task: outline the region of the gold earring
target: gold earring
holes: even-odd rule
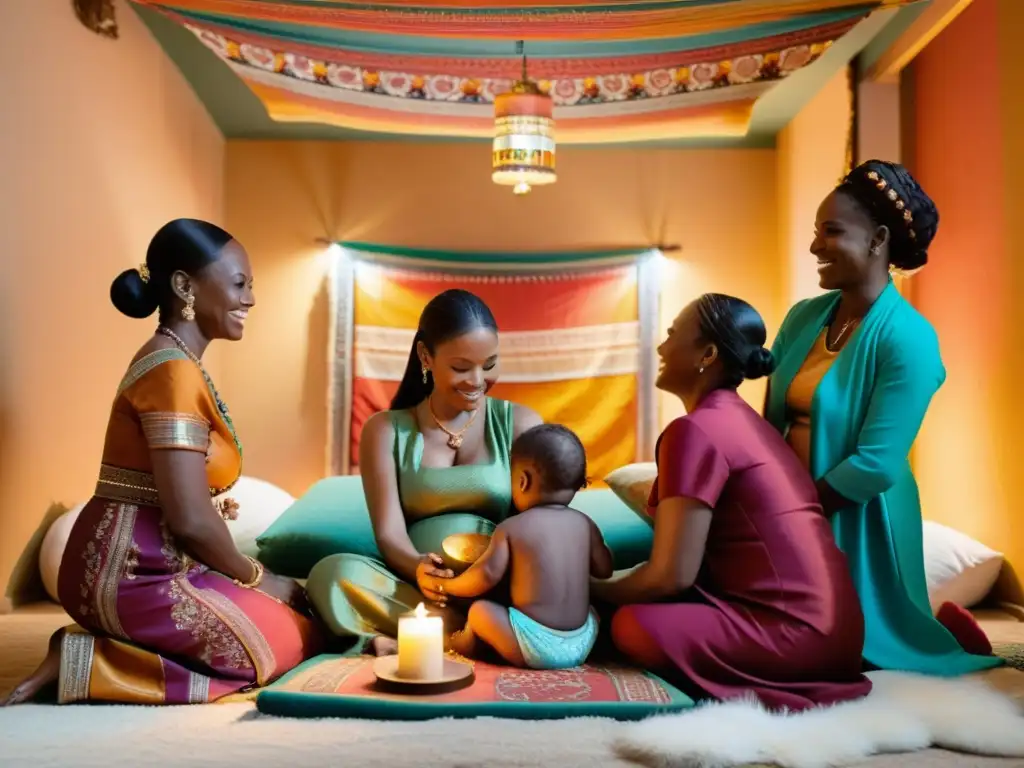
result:
[[[187,291],[185,305],[182,309],[181,313],[184,320],[189,322],[195,320],[194,302],[195,300],[191,288]]]
[[[701,366],[698,371],[699,376],[700,375],[703,374],[704,370],[705,370],[703,366]]]
[[[428,376],[429,370],[424,364],[422,367],[422,380],[425,385],[428,381]]]

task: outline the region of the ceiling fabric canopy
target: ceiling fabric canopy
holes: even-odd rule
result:
[[[191,32],[249,87],[275,122],[327,125],[381,134],[488,139],[493,133],[494,97],[510,89],[522,69],[514,41],[524,39],[530,78],[553,99],[558,143],[605,143],[744,136],[756,101],[782,80],[817,61],[829,48],[874,11],[907,4],[906,0],[855,2],[848,0],[558,0],[497,3],[480,0],[449,0],[439,3],[410,0],[382,3],[296,0],[137,0],[136,5],[148,7]]]

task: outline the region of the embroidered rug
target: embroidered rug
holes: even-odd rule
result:
[[[552,671],[525,670],[474,662],[475,682],[460,691],[431,696],[388,693],[377,687],[372,657],[321,656],[304,664],[257,695],[257,709],[266,714],[306,718],[331,717],[388,720],[421,720],[450,717],[458,718],[489,717],[536,720],[572,717],[605,717],[620,720],[638,720],[654,714],[677,712],[694,706],[689,697],[656,676],[626,667],[587,665],[576,669]]]

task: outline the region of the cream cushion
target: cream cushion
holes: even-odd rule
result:
[[[978,604],[988,596],[999,577],[1005,556],[959,531],[932,521],[924,521],[923,536],[925,563],[925,571],[931,605],[935,611],[945,602],[951,602],[963,608],[969,608]]]
[[[295,503],[296,499],[284,490],[269,482],[252,477],[242,476],[235,486],[217,499],[230,498],[238,503],[238,519],[226,521],[236,547],[244,554],[256,557],[257,553],[256,539],[261,535],[291,506]]]
[[[641,515],[646,515],[649,494],[657,475],[657,467],[655,462],[645,462],[627,465],[614,470],[604,478],[606,483],[616,495],[620,499],[635,512]]]
[[[47,595],[55,602],[59,602],[57,595],[57,581],[60,562],[70,533],[85,503],[76,506],[64,513],[53,522],[47,530],[40,549],[39,560],[40,575]]]

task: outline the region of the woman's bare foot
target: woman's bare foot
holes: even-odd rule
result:
[[[3,702],[0,702],[0,707],[26,703],[36,698],[44,689],[57,683],[59,678],[61,641],[65,630],[60,630],[51,636],[46,657],[33,673],[16,687]]]
[[[383,636],[376,636],[371,641],[369,647],[370,653],[375,656],[385,656],[397,654],[398,650],[398,644],[396,639]]]
[[[467,626],[463,629],[455,632],[450,635],[447,643],[447,649],[466,658],[474,658],[478,649],[478,642],[473,630]]]

